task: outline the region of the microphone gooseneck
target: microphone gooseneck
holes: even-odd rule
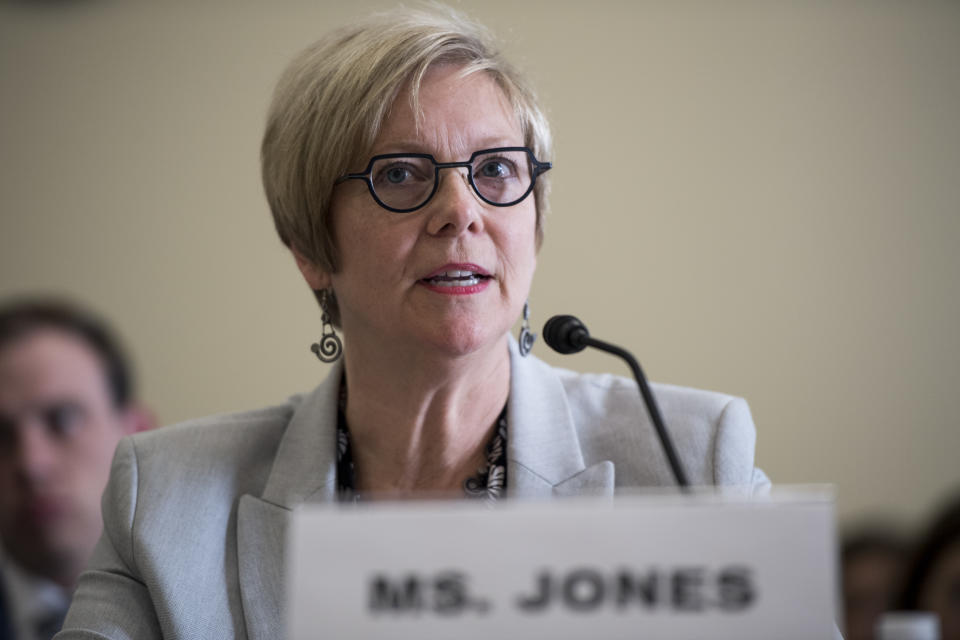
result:
[[[545,324],[542,332],[545,342],[553,349],[562,354],[576,353],[590,346],[615,355],[624,360],[630,368],[637,383],[642,397],[674,476],[679,486],[685,488],[689,486],[686,475],[664,424],[657,404],[638,362],[628,351],[617,346],[591,337],[585,325],[576,317],[569,315],[557,315],[550,318]]]

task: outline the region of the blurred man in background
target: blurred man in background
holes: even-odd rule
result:
[[[873,640],[876,623],[882,615],[893,608],[897,594],[901,587],[902,576],[908,553],[908,543],[897,528],[891,524],[874,523],[868,526],[862,526],[844,536],[841,547],[842,590],[845,612],[845,640]]]
[[[118,441],[125,435],[152,427],[152,417],[135,402],[131,371],[116,339],[102,322],[87,312],[59,301],[33,300],[0,304],[0,543],[0,640],[45,640],[58,630],[68,606],[75,581],[86,564],[102,530],[100,499],[108,477],[112,457]]]
[[[911,557],[904,574],[903,585],[896,607],[901,610],[927,612],[936,614],[940,624],[941,640],[960,640],[960,488],[950,493],[916,540]]]

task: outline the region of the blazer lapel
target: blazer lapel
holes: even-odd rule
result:
[[[294,412],[281,440],[262,496],[244,495],[239,501],[237,519],[238,576],[247,635],[252,640],[266,640],[283,636],[285,573],[284,552],[287,528],[292,510],[301,503],[331,501],[335,499],[336,485],[336,458],[335,433],[342,366],[338,363],[331,370],[325,381],[314,391],[305,397]]]
[[[614,495],[614,465],[609,460],[586,466],[563,384],[552,368],[532,355],[520,357],[515,340],[511,337],[509,341],[511,364],[511,388],[508,406],[508,496],[520,498],[544,498],[580,495]]]
[[[283,637],[283,602],[284,576],[282,547],[285,540],[290,511],[249,495],[243,495],[239,501],[237,538],[238,548],[238,572],[241,600],[248,638],[252,640],[266,640],[270,638]]]

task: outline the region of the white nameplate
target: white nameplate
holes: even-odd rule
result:
[[[320,638],[462,639],[707,638],[802,640],[834,637],[836,590],[835,529],[832,498],[826,491],[775,491],[771,497],[751,500],[700,493],[682,498],[674,495],[618,496],[615,500],[569,499],[550,502],[505,502],[492,509],[473,502],[384,503],[354,507],[308,505],[293,515],[288,550],[288,632],[293,640]]]

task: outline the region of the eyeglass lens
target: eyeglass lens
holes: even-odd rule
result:
[[[438,173],[433,162],[429,158],[411,157],[378,158],[371,167],[370,178],[376,195],[386,206],[398,209],[412,209],[425,203],[433,192]],[[529,157],[525,150],[513,151],[499,151],[480,155],[473,159],[471,167],[471,179],[473,187],[480,196],[490,202],[498,204],[511,204],[523,197],[529,189],[532,179],[532,174]]]

